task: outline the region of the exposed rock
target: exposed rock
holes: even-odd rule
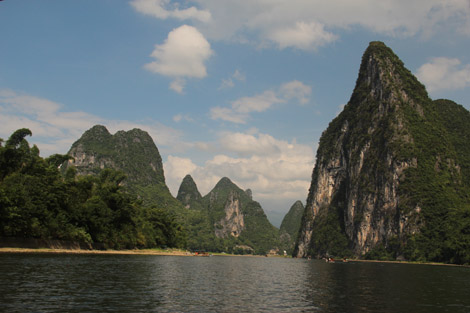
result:
[[[260,204],[252,200],[251,192],[242,190],[227,177],[222,178],[208,194],[200,199],[194,182],[191,177],[186,176],[181,185],[178,199],[184,204],[191,209],[191,214],[192,223],[191,228],[193,232],[189,239],[189,245],[191,249],[202,249],[214,251],[227,251],[248,253],[252,252],[264,254],[279,245],[278,232],[276,228],[270,224]],[[240,246],[246,246],[250,248],[240,250]]]
[[[402,247],[406,245],[407,239],[419,233],[425,223],[421,201],[411,192],[410,182],[419,179],[419,173],[428,171],[427,156],[419,152],[430,148],[423,133],[428,124],[427,120],[435,119],[434,113],[430,111],[431,101],[428,97],[425,89],[407,69],[394,53],[381,42],[372,42],[364,54],[355,89],[349,102],[339,116],[333,120],[321,137],[314,170],[295,255],[299,257],[350,254],[362,256],[379,246],[389,247],[392,241],[398,241]],[[453,159],[431,157],[437,161],[431,166],[444,167],[453,180],[459,177],[458,166]],[[428,136],[444,136],[445,130],[439,125],[429,129]],[[418,186],[422,192],[426,192],[425,187]]]
[[[226,203],[224,209],[225,215],[222,219],[215,223],[215,235],[220,238],[223,238],[228,236],[239,237],[245,227],[244,216],[241,211],[240,206],[240,201],[237,192],[231,191],[229,195]]]

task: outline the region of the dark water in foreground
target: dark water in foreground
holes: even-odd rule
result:
[[[470,268],[421,265],[362,263],[328,264],[321,261],[310,261],[298,259],[237,257],[195,257],[120,255],[65,255],[33,254],[0,254],[0,312],[470,312]]]

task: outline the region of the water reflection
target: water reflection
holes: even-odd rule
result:
[[[277,258],[229,257],[188,257],[93,255],[47,255],[5,254],[0,256],[0,295],[1,311],[10,312],[99,312],[108,311],[131,312],[447,312],[470,312],[470,301],[468,294],[470,283],[470,269],[462,268],[416,265],[360,263],[330,264],[324,262]]]
[[[466,268],[444,267],[421,265],[398,264],[362,263],[341,263],[331,264],[313,260],[308,273],[309,278],[305,289],[306,299],[326,312],[470,312],[470,301],[468,293],[470,269]]]

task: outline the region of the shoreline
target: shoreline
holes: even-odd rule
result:
[[[0,247],[0,254],[28,253],[35,254],[84,254],[107,255],[105,254],[114,255],[147,255],[170,256],[198,256],[189,251],[178,249],[149,249],[117,250],[98,250],[76,249],[65,249],[43,248],[24,248]],[[425,265],[438,266],[445,266],[470,268],[470,265],[465,265],[430,262],[424,262],[381,260],[347,259],[349,260],[345,263],[375,263],[398,264]],[[267,257],[262,255],[237,255],[231,254],[213,253],[212,256],[225,256],[258,257]],[[277,256],[268,256],[272,258]],[[318,261],[319,259],[313,259]]]
[[[175,249],[167,249],[165,250],[161,249],[123,250],[97,250],[75,249],[65,249],[43,248],[14,248],[8,247],[6,248],[0,248],[0,254],[15,253],[27,253],[50,254],[103,254],[126,255],[156,255],[179,256],[191,256],[193,255],[190,251]]]

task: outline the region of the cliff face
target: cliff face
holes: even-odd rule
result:
[[[224,207],[225,216],[220,220],[215,222],[215,235],[220,238],[224,238],[230,236],[239,237],[245,227],[244,216],[241,211],[240,204],[240,200],[237,193],[232,191],[229,195],[225,204]]]
[[[434,193],[432,182],[447,185],[446,194],[450,200],[456,194],[461,176],[456,160],[455,147],[449,146],[445,140],[449,136],[444,124],[436,113],[423,85],[419,83],[392,51],[381,42],[372,42],[364,54],[355,88],[350,100],[341,114],[332,121],[321,137],[310,189],[295,252],[296,256],[354,255],[362,256],[380,247],[390,248],[395,244],[395,257],[404,252],[407,243],[421,231],[424,225],[428,226],[433,217],[435,204],[440,201]],[[440,168],[441,172],[436,169],[436,162]]]

